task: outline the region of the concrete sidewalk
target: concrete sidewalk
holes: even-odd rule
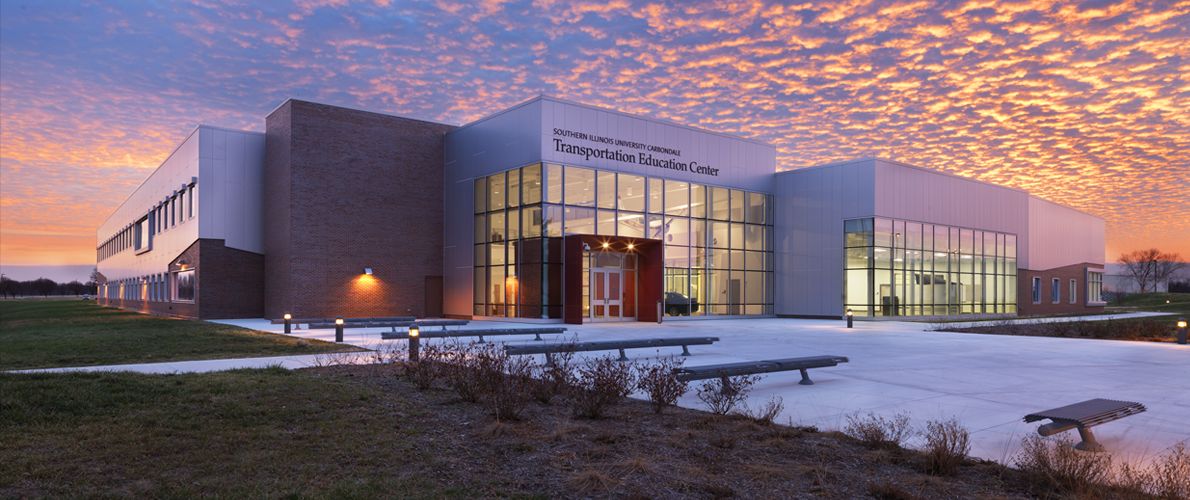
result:
[[[373,362],[369,352],[344,352],[307,355],[225,359],[182,361],[134,364],[87,366],[20,370],[10,371],[6,373],[57,373],[80,372],[130,372],[146,374],[170,374],[211,372],[250,368],[264,368],[276,366],[288,369],[297,369],[338,364],[365,364]]]

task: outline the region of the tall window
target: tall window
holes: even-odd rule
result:
[[[1077,295],[1077,279],[1069,279],[1069,297],[1068,299],[1070,304],[1075,304]]]
[[[1041,277],[1032,277],[1032,303],[1040,303],[1041,291]]]
[[[176,301],[187,302],[193,302],[195,295],[195,269],[190,269],[176,272],[174,277],[175,287],[175,292],[174,297]]]
[[[1102,297],[1102,281],[1103,273],[1100,271],[1088,271],[1087,278],[1087,302],[1090,304],[1100,304],[1103,302]]]
[[[1051,285],[1051,302],[1055,304],[1060,303],[1060,278],[1052,278]]]

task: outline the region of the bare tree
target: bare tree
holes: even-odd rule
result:
[[[1168,281],[1172,275],[1185,266],[1179,254],[1162,252],[1154,247],[1146,250],[1137,250],[1123,254],[1119,259],[1124,266],[1128,274],[1137,285],[1140,293],[1152,292],[1157,290],[1159,284]]]

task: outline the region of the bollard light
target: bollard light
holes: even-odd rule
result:
[[[284,325],[284,333],[289,334],[291,333],[291,324],[292,316],[290,313],[286,313],[283,315]]]
[[[344,320],[341,316],[335,319],[335,342],[339,343],[343,342],[344,332],[343,334],[344,324]]]
[[[1187,344],[1187,320],[1184,318],[1179,318],[1176,324],[1177,326],[1177,343],[1183,345]]]
[[[420,328],[415,324],[410,327],[408,332],[409,344],[409,361],[415,362],[419,360]]]
[[[847,328],[853,328],[853,312],[851,308],[847,308],[846,310],[846,314]]]

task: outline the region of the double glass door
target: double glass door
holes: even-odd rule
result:
[[[624,274],[620,268],[592,268],[590,280],[591,294],[591,319],[598,320],[623,319],[623,306]]]

